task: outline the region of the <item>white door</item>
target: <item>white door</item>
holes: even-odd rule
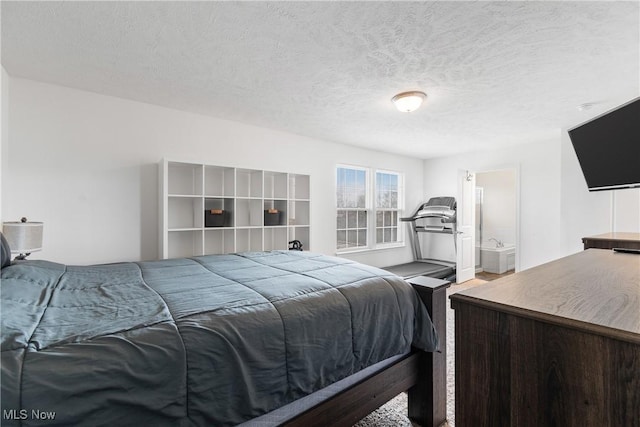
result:
[[[475,176],[468,171],[459,169],[458,178],[457,222],[457,231],[458,229],[457,243],[456,278],[457,283],[461,283],[471,279],[475,278],[475,181]]]

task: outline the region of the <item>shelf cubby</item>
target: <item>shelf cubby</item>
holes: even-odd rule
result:
[[[207,228],[204,233],[204,254],[220,254],[235,252],[234,241],[234,229],[225,229]]]
[[[305,250],[309,250],[310,222],[310,179],[308,175],[174,161],[163,160],[160,169],[160,205],[162,210],[160,220],[160,258],[170,258],[249,251],[286,250],[290,240],[301,240]],[[278,209],[277,221],[265,225],[265,210]],[[209,217],[209,227],[205,226],[205,218],[208,210],[222,210],[224,217]]]
[[[257,251],[263,250],[263,230],[260,228],[237,228],[236,231],[236,252]]]
[[[244,227],[253,226],[258,227],[263,225],[262,214],[262,199],[236,199],[235,225],[238,227]]]
[[[287,187],[288,179],[288,174],[284,173],[274,172],[264,172],[264,197],[267,199],[287,199],[288,197]]]
[[[309,200],[310,196],[309,175],[289,174],[289,199],[300,200]]]
[[[224,210],[224,220],[223,227],[234,227],[234,198],[212,198],[208,197],[204,199],[204,208],[203,215],[207,216],[207,211],[212,210]]]
[[[201,197],[187,196],[169,196],[168,201],[168,229],[184,229],[199,228],[203,227],[203,216],[198,213],[203,211],[203,202]]]
[[[288,248],[288,231],[286,227],[269,227],[264,229],[264,242],[263,247],[265,251],[280,249],[284,249]]]
[[[308,226],[310,223],[310,206],[308,201],[290,200],[289,202],[287,220],[287,224],[291,226],[296,225],[304,225]]]
[[[221,197],[228,196],[233,197],[235,192],[235,172],[234,168],[214,166],[204,166],[204,195],[208,197]]]
[[[263,171],[247,169],[236,169],[236,197],[253,197],[258,198],[262,197],[262,187]]]
[[[170,231],[168,234],[168,258],[179,258],[195,256],[204,254],[203,249],[203,241],[202,232],[200,231],[190,230],[192,231]]]
[[[308,248],[310,237],[310,226],[296,226],[294,227],[289,227],[288,234],[288,240],[290,241],[295,240],[299,240],[303,246],[303,250],[308,250]]]
[[[168,195],[202,195],[203,189],[203,166],[185,163],[171,162],[168,166],[168,173],[171,178],[168,183]]]
[[[286,225],[287,221],[287,200],[271,200],[273,199],[266,200],[265,198],[263,206],[263,211],[267,211],[273,209],[278,210],[279,216],[277,225],[280,226]],[[263,212],[263,217],[268,214]],[[265,222],[265,226],[268,226]]]

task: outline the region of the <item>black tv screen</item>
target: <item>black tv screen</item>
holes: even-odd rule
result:
[[[638,98],[573,128],[568,131],[570,138],[586,181],[589,191],[595,191],[626,188],[640,187],[640,98]]]

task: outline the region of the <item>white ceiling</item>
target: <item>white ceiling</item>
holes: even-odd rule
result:
[[[2,66],[12,75],[292,132],[312,137],[424,158],[500,147],[557,137],[559,129],[574,125],[640,95],[640,1],[625,2],[515,2],[118,2],[2,2]],[[414,113],[397,113],[389,99],[398,92],[418,89],[429,94],[425,106]],[[593,109],[581,113],[575,106],[589,102],[596,103]]]

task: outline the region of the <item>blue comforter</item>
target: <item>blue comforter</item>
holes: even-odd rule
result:
[[[409,284],[385,271],[343,259],[295,251],[208,256],[158,261],[90,266],[69,266],[43,261],[19,262],[2,270],[1,299],[2,425],[44,425],[60,425],[215,426],[236,425],[315,391],[385,358],[408,351],[412,345],[431,352],[438,344],[428,313]]]

